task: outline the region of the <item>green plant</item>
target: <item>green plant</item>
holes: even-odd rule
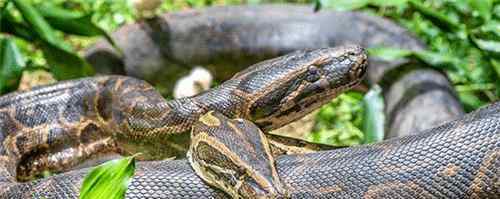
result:
[[[125,158],[112,160],[100,165],[96,167],[89,173],[88,173],[83,182],[80,191],[80,199],[115,199],[124,198],[128,185],[132,178],[134,174],[135,170],[135,155]]]
[[[34,64],[33,57],[40,59],[40,55],[28,56],[23,56],[22,53],[16,53],[16,57],[28,60],[27,67],[20,67],[12,62],[6,61],[2,62],[2,71],[12,71],[11,74],[2,73],[0,79],[0,90],[2,93],[10,91],[17,87],[13,82],[18,82],[22,71],[31,68],[40,68],[50,70],[57,79],[68,79],[85,76],[93,74],[93,69],[86,61],[79,56],[72,46],[65,41],[64,36],[69,35],[75,35],[88,37],[103,36],[109,40],[113,45],[114,43],[110,36],[101,28],[91,21],[92,13],[84,13],[76,11],[72,11],[49,4],[40,3],[36,4],[26,0],[8,0],[0,4],[0,34],[7,43],[7,49],[18,49],[19,42],[22,47],[31,47],[31,50],[43,54],[43,58],[47,66]],[[9,60],[5,53],[1,55],[0,60]]]
[[[500,5],[498,0],[486,0],[482,1],[470,0],[356,0],[319,0],[315,3],[323,5],[321,7],[343,10],[359,9],[377,15],[391,18],[411,31],[427,44],[430,49],[423,51],[413,52],[405,50],[380,48],[370,50],[371,56],[379,56],[389,59],[404,57],[413,57],[431,66],[445,71],[457,90],[460,98],[468,111],[475,109],[489,102],[500,100],[500,20]]]

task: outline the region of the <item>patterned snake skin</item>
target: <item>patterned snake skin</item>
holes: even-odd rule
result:
[[[426,47],[405,29],[384,18],[360,12],[341,12],[323,9],[315,14],[311,6],[279,4],[280,5],[264,5],[218,6],[165,13],[155,18],[123,26],[111,35],[124,52],[123,58],[105,41],[99,42],[87,50],[86,59],[102,72],[119,73],[145,80],[166,90],[173,86],[172,80],[187,73],[192,66],[200,65],[208,67],[217,79],[224,81],[228,79],[235,73],[253,64],[298,50],[354,44],[367,48],[380,46],[413,50],[420,50]],[[387,61],[370,55],[368,69],[365,83],[369,85],[380,84],[386,101],[387,137],[396,137],[421,131],[460,117],[464,112],[446,76],[436,70],[411,60],[397,60]],[[431,111],[440,114],[427,114]]]
[[[481,109],[462,118],[425,131],[420,134],[388,140],[378,144],[300,155],[285,155],[276,159],[278,174],[294,198],[492,198],[500,198],[500,102]],[[126,198],[227,198],[225,194],[204,184],[185,160],[145,162],[139,164],[137,172],[127,191]],[[55,176],[30,183],[15,184],[5,190],[2,198],[22,198],[26,197],[43,198],[77,198],[80,184],[88,170],[84,169]]]
[[[103,157],[111,153],[127,155],[139,152],[143,153],[142,159],[162,159],[183,154],[189,145],[189,130],[194,122],[207,111],[214,110],[231,117],[246,118],[258,125],[264,130],[274,129],[297,119],[329,101],[343,91],[359,83],[364,75],[367,67],[367,57],[363,49],[357,46],[345,46],[339,47],[295,52],[251,66],[214,89],[193,97],[167,101],[150,85],[134,78],[119,76],[103,76],[63,82],[34,89],[27,92],[15,92],[0,98],[1,128],[0,167],[6,174],[0,177],[7,179],[11,176],[21,180],[29,180],[45,171],[58,172],[68,170],[90,159]],[[0,183],[0,189],[9,184]]]

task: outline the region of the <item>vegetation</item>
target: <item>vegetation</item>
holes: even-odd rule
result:
[[[311,5],[311,9],[361,10],[368,13],[389,18],[408,29],[429,46],[428,50],[416,52],[397,49],[378,48],[370,50],[371,55],[391,59],[402,57],[415,57],[431,66],[445,71],[457,91],[462,102],[468,111],[475,109],[487,103],[499,100],[500,92],[500,0],[318,0],[184,0],[165,0],[154,13],[169,12],[178,10],[203,7],[213,5],[276,3],[305,3]],[[16,90],[21,76],[25,71],[40,70],[49,71],[59,80],[85,76],[93,74],[92,68],[79,56],[84,49],[101,36],[112,42],[107,33],[126,23],[130,23],[145,15],[141,10],[136,10],[131,0],[53,0],[49,1],[35,0],[0,0],[0,94]],[[372,89],[373,95],[364,96],[357,92],[347,92],[318,112],[316,129],[306,138],[313,141],[343,146],[378,141],[383,133],[383,116],[378,89]],[[124,176],[130,176],[127,172],[131,169],[133,174],[133,160],[127,159],[121,162],[128,165],[120,168],[127,168]],[[93,176],[110,176],[106,174]],[[90,187],[84,186],[85,191]],[[118,191],[119,195],[125,193]]]

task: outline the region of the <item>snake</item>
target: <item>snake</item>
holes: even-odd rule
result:
[[[319,64],[303,57],[322,57],[322,52],[333,49],[322,49],[318,51],[300,51],[257,64],[244,70],[217,88],[193,98],[166,102],[151,86],[137,79],[118,76],[106,76],[63,82],[24,93],[13,93],[2,97],[4,107],[17,107],[3,109],[2,124],[12,131],[20,126],[28,126],[36,136],[30,137],[25,133],[2,132],[3,143],[1,152],[10,156],[1,156],[1,163],[9,163],[0,172],[0,198],[77,198],[80,183],[88,169],[76,170],[36,181],[24,183],[15,182],[11,174],[22,175],[24,168],[34,168],[51,160],[65,160],[69,154],[76,154],[75,148],[64,150],[67,144],[73,140],[83,141],[90,148],[76,148],[91,155],[106,149],[122,147],[119,152],[147,151],[155,157],[163,157],[166,152],[148,148],[153,144],[142,138],[155,126],[164,126],[175,117],[188,119],[176,121],[190,125],[169,125],[153,134],[154,140],[161,130],[168,133],[184,131],[208,110],[216,110],[228,116],[248,119],[264,130],[276,128],[294,120],[329,100],[336,94],[359,83],[363,69],[354,70],[356,75],[335,74],[327,77],[335,79],[334,92],[320,98],[307,98],[301,102],[317,104],[293,114],[288,113],[281,115],[283,110],[297,110],[294,105],[305,105],[293,100],[276,101],[275,97],[301,99],[301,93],[323,88],[307,81],[316,70],[306,70],[308,75],[301,77],[291,69],[285,72],[280,70],[292,66],[303,69],[311,63]],[[498,104],[493,104],[459,119],[416,134],[372,145],[306,154],[278,156],[275,161],[277,174],[292,198],[332,198],[337,197],[358,198],[362,197],[371,198],[445,197],[452,198],[474,197],[481,198],[497,198],[498,192],[499,141],[498,136]],[[197,197],[220,198],[229,197],[224,192],[207,185],[185,160],[139,162],[138,170],[127,192],[127,198],[192,198]],[[428,94],[442,95],[425,107],[443,111],[445,120],[462,113],[453,103],[454,96],[448,90],[446,79],[439,79],[442,75],[431,70],[411,67],[404,75],[396,77],[397,81],[387,83],[387,95],[393,95],[396,102],[405,102],[391,104],[391,124],[411,117],[399,118],[398,109],[407,114],[404,108],[414,106],[418,98],[428,99]],[[224,15],[237,13],[268,17],[271,13],[282,13],[286,8],[271,6],[253,7],[212,8],[205,11],[224,21],[229,19]],[[227,53],[252,54],[252,46],[229,46],[209,56],[229,57]],[[319,16],[355,18],[362,21],[369,18],[359,13],[347,13],[327,12]],[[252,86],[252,91],[262,90],[252,102],[244,101],[250,96],[242,97],[239,89]],[[371,62],[368,72],[369,81],[389,81],[384,79],[370,78],[370,74],[390,76],[391,71],[369,73],[373,70],[382,70]],[[201,11],[176,14],[194,17],[192,24],[204,24],[195,16],[208,17]],[[395,94],[397,90],[420,87],[429,88],[410,95]],[[174,138],[168,142],[159,144],[175,150],[182,148],[170,143],[182,143],[184,138]],[[368,38],[361,34],[348,34],[335,40],[349,42],[349,37]],[[451,100],[450,107],[432,106],[443,100]],[[369,19],[373,23],[395,28],[386,21]],[[300,47],[291,47],[286,51],[275,51],[273,56],[296,50]],[[335,67],[346,63],[337,60],[340,54],[334,53]],[[58,150],[52,158],[45,156],[45,151]],[[61,161],[56,170],[74,163]],[[68,125],[72,118],[81,121],[75,126]],[[62,101],[76,106],[56,107]],[[64,129],[48,125],[50,123],[64,124]],[[203,50],[192,50],[191,54],[200,52],[199,57],[203,60]],[[113,128],[121,130],[125,134],[113,134]],[[442,122],[443,118],[433,118],[431,123]],[[397,32],[408,40],[412,40],[397,28]],[[367,64],[363,61],[354,61],[358,66]],[[429,81],[428,76],[438,77],[438,80]],[[22,162],[28,166],[12,168]],[[304,7],[289,7],[303,12]],[[276,89],[281,95],[270,94]],[[28,158],[22,159],[17,155],[24,154]],[[161,28],[172,28],[176,26],[163,26],[159,24]],[[280,42],[268,44],[274,48]],[[73,156],[68,159],[80,161],[77,157]],[[344,47],[332,51],[346,51]],[[167,61],[173,56],[163,55]],[[31,110],[22,110],[26,104]],[[416,111],[412,116],[419,116],[420,112]],[[154,78],[144,78],[154,83]],[[77,134],[64,132],[69,129]],[[208,24],[210,29],[218,25]],[[140,142],[118,141],[122,139]],[[325,42],[328,46],[338,44]],[[180,42],[190,41],[177,38]],[[301,83],[294,81],[298,76]],[[380,33],[379,38],[388,35]],[[79,115],[85,109],[85,116]],[[350,77],[349,81],[340,77]],[[223,122],[229,119],[220,117]],[[214,10],[223,10],[218,14]],[[314,87],[303,87],[308,84]],[[144,113],[124,115],[128,113]]]

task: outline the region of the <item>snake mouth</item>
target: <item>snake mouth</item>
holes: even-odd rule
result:
[[[367,56],[366,54],[362,54],[359,59],[353,67],[351,71],[351,75],[352,73],[354,77],[353,78],[355,82],[358,78],[358,80],[363,79],[366,74],[368,65],[368,61]]]
[[[350,61],[351,65],[351,66],[348,73],[349,73],[350,81],[358,83],[363,79],[366,74],[368,65],[368,57],[365,50],[361,47],[357,46],[352,46],[344,59]]]

